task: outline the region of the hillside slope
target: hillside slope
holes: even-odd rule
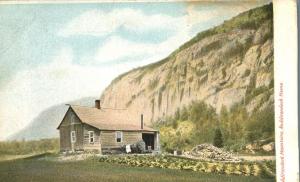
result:
[[[68,108],[69,107],[64,104],[59,104],[61,105],[56,105],[49,108],[45,110],[36,117],[30,124],[20,131],[10,137],[9,136],[9,140],[23,140],[21,139],[30,140],[35,140],[45,138],[51,138],[58,137],[58,132],[57,127],[61,121]],[[73,101],[72,101],[68,104],[84,105],[89,106],[93,106],[95,98],[91,97],[85,97],[87,98],[83,98]]]
[[[242,102],[246,105],[248,113],[256,110],[260,110],[274,103],[273,84],[273,22],[272,3],[243,13],[225,22],[221,25],[200,33],[191,40],[183,45],[166,58],[156,63],[144,66],[125,73],[116,78],[106,89],[101,96],[103,107],[120,108],[127,108],[132,115],[143,113],[145,117],[145,121],[149,124],[170,115],[174,114],[176,110],[196,100],[201,100],[215,108],[218,114],[223,104],[229,108],[236,103]]]

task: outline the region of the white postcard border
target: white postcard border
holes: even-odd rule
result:
[[[276,169],[277,181],[284,182],[294,182],[299,181],[299,159],[298,136],[298,98],[297,77],[298,57],[297,53],[298,51],[297,46],[298,42],[297,31],[297,4],[296,0],[289,0],[285,1],[279,0],[274,0],[273,6],[274,10],[274,59],[275,101],[275,128],[276,134],[275,138],[276,144]]]

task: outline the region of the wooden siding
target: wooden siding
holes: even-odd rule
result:
[[[72,124],[80,124],[82,123],[79,118],[78,118],[74,112],[71,108],[69,108],[66,114],[65,115],[65,116],[62,121],[60,125],[60,127],[63,126],[68,126]],[[71,123],[71,118],[74,117],[73,123]]]
[[[142,140],[142,134],[141,132],[131,131],[122,131],[123,133],[123,138],[122,142],[117,142],[116,139],[116,131],[102,131],[101,130],[100,135],[101,140],[102,148],[115,148],[120,147],[127,144],[132,144],[137,142],[141,140]]]
[[[123,136],[121,142],[116,141],[116,131],[99,130],[99,129],[94,127],[87,124],[82,123],[80,120],[70,107],[59,127],[60,141],[60,147],[61,151],[92,150],[97,150],[101,152],[102,148],[118,148],[127,144],[133,144],[138,142],[142,140],[142,133],[153,133],[155,137],[154,143],[156,151],[159,148],[159,136],[157,132],[128,131],[121,131]],[[90,144],[89,137],[89,131],[94,131],[94,142]],[[73,144],[71,141],[71,131],[75,131],[76,136],[76,140]]]
[[[69,109],[66,114],[59,128],[60,132],[60,149],[61,151],[78,150],[83,150],[83,126],[80,120],[79,119],[71,109]],[[71,141],[71,131],[75,131],[76,136],[76,140],[73,144]],[[71,123],[71,118],[74,121],[72,122]]]
[[[67,151],[72,150],[71,146],[70,135],[70,128],[68,127],[62,126],[62,128],[61,126],[59,130],[60,138],[60,150],[63,151]]]
[[[84,150],[101,150],[100,135],[100,130],[91,126],[90,126],[86,124],[82,125],[84,126],[83,132],[84,138],[83,140]],[[89,131],[94,131],[94,142],[92,143],[90,143],[89,138]]]

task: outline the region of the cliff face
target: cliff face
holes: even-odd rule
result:
[[[186,105],[195,100],[202,100],[214,107],[218,113],[223,105],[229,108],[236,103],[242,103],[246,105],[248,112],[262,109],[268,105],[273,105],[274,101],[273,86],[273,33],[272,4],[268,5],[245,12],[230,20],[226,21],[221,25],[209,30],[200,33],[194,38],[182,46],[165,59],[156,63],[135,69],[116,78],[106,89],[102,94],[101,99],[103,107],[120,108],[127,108],[131,115],[135,116],[141,113],[144,114],[145,121],[149,124],[174,113],[177,109]]]

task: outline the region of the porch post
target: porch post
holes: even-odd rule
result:
[[[156,150],[159,151],[160,151],[160,145],[159,132],[156,132]]]

